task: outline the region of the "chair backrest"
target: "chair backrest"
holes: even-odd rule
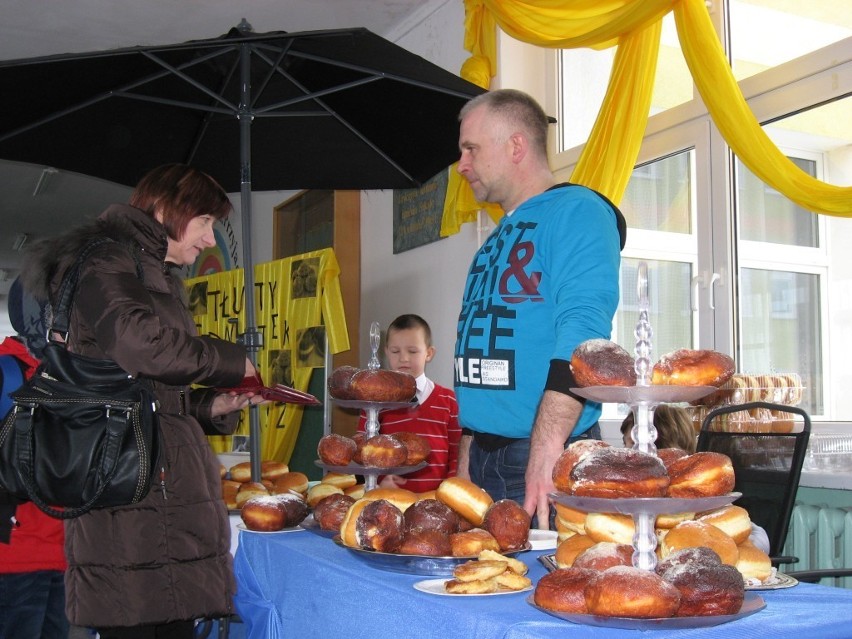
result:
[[[725,406],[711,410],[703,420],[696,450],[724,453],[730,457],[734,468],[736,480],[735,491],[743,493],[735,503],[747,510],[752,521],[766,530],[770,545],[770,557],[778,559],[784,546],[795,501],[802,467],[811,430],[810,418],[805,411],[797,407],[761,402],[753,402],[744,404]],[[738,420],[736,413],[744,412],[746,416],[759,414],[765,414],[793,414],[801,416],[802,421],[793,421],[792,415],[783,422],[770,422],[766,420]],[[792,432],[734,432],[743,424],[750,424],[749,429],[754,429],[756,424],[763,424],[766,430],[778,430],[790,428]]]

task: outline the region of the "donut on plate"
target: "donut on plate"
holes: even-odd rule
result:
[[[574,562],[579,554],[598,543],[586,535],[580,534],[575,534],[558,543],[555,554],[555,561],[558,568],[563,568],[572,567]]]
[[[686,617],[722,615],[730,615],[739,612],[744,600],[744,583],[741,573],[733,566],[721,563],[689,562],[672,565],[659,574],[680,592],[680,603],[675,616]]]
[[[588,613],[596,615],[637,618],[664,618],[674,616],[680,605],[681,595],[677,588],[652,571],[645,570],[631,566],[615,566],[604,571],[596,573],[586,586],[585,595]]]
[[[448,557],[452,555],[452,550],[449,535],[436,529],[417,528],[412,530],[408,530],[405,534],[397,552],[401,554]]]
[[[677,498],[698,498],[725,495],[733,490],[735,483],[735,474],[730,458],[723,454],[709,451],[701,451],[679,459],[671,463],[668,470],[669,483],[666,496]]]
[[[637,450],[614,447],[605,447],[593,451],[582,460],[571,470],[567,484],[567,493],[579,496],[610,498],[657,497],[664,496],[669,485],[669,477],[663,464],[657,456]]]
[[[730,565],[735,566],[738,560],[739,552],[738,547],[731,537],[711,524],[699,521],[686,521],[677,525],[669,531],[662,540],[660,547],[660,556],[664,559],[674,552],[686,548],[702,546],[707,547],[716,552],[722,562]]]
[[[492,534],[497,541],[502,551],[510,551],[524,549],[527,544],[531,522],[531,517],[518,503],[510,499],[502,499],[492,504],[486,512],[482,525],[484,529]]]
[[[272,495],[250,497],[242,506],[240,516],[245,526],[250,530],[264,532],[280,531],[287,526],[287,513],[282,501]]]
[[[360,452],[362,464],[367,467],[388,468],[404,466],[408,453],[405,445],[393,435],[383,434],[378,434],[366,440]]]
[[[729,380],[733,374],[735,368],[733,359],[728,355],[711,350],[700,350],[680,349],[663,355],[653,367],[651,383],[657,385],[715,386],[719,387]]]
[[[475,526],[481,526],[487,511],[494,501],[487,492],[469,480],[459,477],[452,477],[443,480],[436,490],[436,498],[446,504],[465,519]]]
[[[595,570],[579,568],[561,568],[544,575],[538,582],[534,592],[533,599],[536,605],[549,610],[566,613],[577,614],[587,614],[587,610],[585,594],[585,587],[590,580],[599,573]]]
[[[454,533],[449,536],[452,556],[459,557],[476,557],[484,550],[500,551],[500,546],[496,539],[489,533],[483,529],[479,528],[474,528],[464,532]]]
[[[632,561],[634,550],[632,544],[623,544],[611,542],[599,542],[577,555],[572,565],[575,568],[584,568],[598,571],[602,571],[615,566],[632,566]]]
[[[554,483],[554,487],[561,492],[569,492],[571,484],[570,474],[574,467],[587,456],[591,453],[600,448],[609,447],[609,444],[601,440],[591,439],[582,439],[571,443],[564,450],[557,459],[552,470],[552,479]]]
[[[338,531],[350,507],[355,503],[355,499],[350,496],[342,494],[333,494],[324,498],[317,502],[313,509],[313,514],[314,520],[322,530],[331,531]]]
[[[426,438],[414,432],[400,431],[392,434],[393,436],[405,445],[407,452],[407,456],[402,465],[413,466],[425,461],[431,452],[431,446]]]
[[[407,531],[411,532],[417,530],[434,530],[447,536],[457,532],[459,528],[459,515],[444,503],[436,499],[418,499],[415,503],[409,506],[404,512],[404,517]]]
[[[317,450],[318,455],[321,461],[327,464],[337,466],[346,466],[351,462],[357,448],[355,441],[345,436],[335,433],[321,437],[318,443]]]
[[[390,502],[386,500],[367,501],[367,503],[358,515],[356,522],[356,537],[359,547],[387,553],[393,553],[397,551],[402,542],[404,534],[404,521],[402,512]]]
[[[579,387],[598,386],[634,386],[636,382],[635,362],[633,357],[621,346],[607,339],[592,339],[583,342],[574,349],[570,362],[570,367],[576,383]]]

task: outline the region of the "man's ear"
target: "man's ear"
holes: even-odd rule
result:
[[[512,161],[517,164],[521,162],[528,152],[528,141],[525,135],[520,132],[516,132],[509,137],[509,142],[511,150]]]

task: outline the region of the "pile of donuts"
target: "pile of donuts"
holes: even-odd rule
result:
[[[266,496],[294,491],[304,495],[308,488],[308,477],[300,472],[291,472],[286,463],[264,459],[261,463],[261,477],[259,482],[253,482],[251,475],[251,462],[239,462],[228,469],[220,463],[220,475],[222,482],[222,488],[223,498],[229,510],[240,510],[248,499],[257,496]]]
[[[382,369],[361,369],[350,366],[342,366],[335,369],[329,377],[327,382],[330,395],[335,399],[377,402],[406,402],[414,399],[416,391],[415,377],[407,373]]]
[[[387,468],[414,466],[424,461],[431,452],[431,446],[425,438],[413,432],[402,432],[391,434],[377,434],[367,439],[364,433],[360,432],[351,437],[333,433],[322,437],[318,442],[317,451],[318,457],[323,463],[333,466],[347,466],[353,463],[366,467]]]
[[[507,499],[494,502],[486,492],[468,480],[455,477],[445,479],[434,492],[418,494],[404,489],[376,488],[366,492],[359,500],[344,494],[328,495],[314,506],[313,516],[320,529],[339,532],[341,542],[347,547],[389,553],[441,557],[478,557],[484,549],[500,553],[526,549],[531,518],[518,503]]]
[[[444,586],[446,592],[450,594],[482,594],[524,590],[530,588],[533,582],[526,576],[528,569],[525,563],[517,559],[506,556],[492,550],[485,549],[481,552],[477,559],[465,562],[455,567],[453,571],[453,579],[445,581]]]
[[[560,613],[581,614],[642,619],[728,615],[739,613],[744,600],[745,588],[740,574],[733,566],[723,563],[714,551],[706,547],[691,547],[674,552],[657,564],[653,571],[635,567],[627,563],[615,563],[603,569],[575,565],[557,569],[540,578],[532,598],[537,606]],[[597,561],[585,564],[603,565],[602,558],[623,561],[616,551],[595,552]]]
[[[654,385],[713,386],[720,387],[730,379],[734,372],[734,361],[730,356],[711,350],[678,349],[664,355],[652,366],[650,383]],[[590,339],[578,345],[572,355],[570,366],[575,382],[579,387],[598,386],[635,386],[637,379],[634,358],[620,345],[605,339]]]
[[[699,498],[725,495],[733,489],[735,482],[734,470],[730,458],[720,453],[712,452],[698,452],[690,454],[679,448],[659,449],[656,455],[637,450],[613,446],[601,440],[579,440],[569,445],[560,455],[553,467],[552,478],[556,489],[569,495],[603,498],[671,497],[676,498]]]

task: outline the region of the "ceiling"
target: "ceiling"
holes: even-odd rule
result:
[[[0,24],[0,61],[142,45],[166,44],[221,36],[244,19],[259,32],[282,30],[290,32],[351,27],[363,27],[392,41],[399,39],[412,27],[444,4],[462,0],[242,0],[72,0],[3,0],[4,17]],[[0,313],[5,314],[7,290],[19,272],[21,253],[16,246],[59,233],[99,214],[109,203],[127,200],[129,188],[72,173],[43,171],[47,167],[8,162],[0,159],[0,282]]]

